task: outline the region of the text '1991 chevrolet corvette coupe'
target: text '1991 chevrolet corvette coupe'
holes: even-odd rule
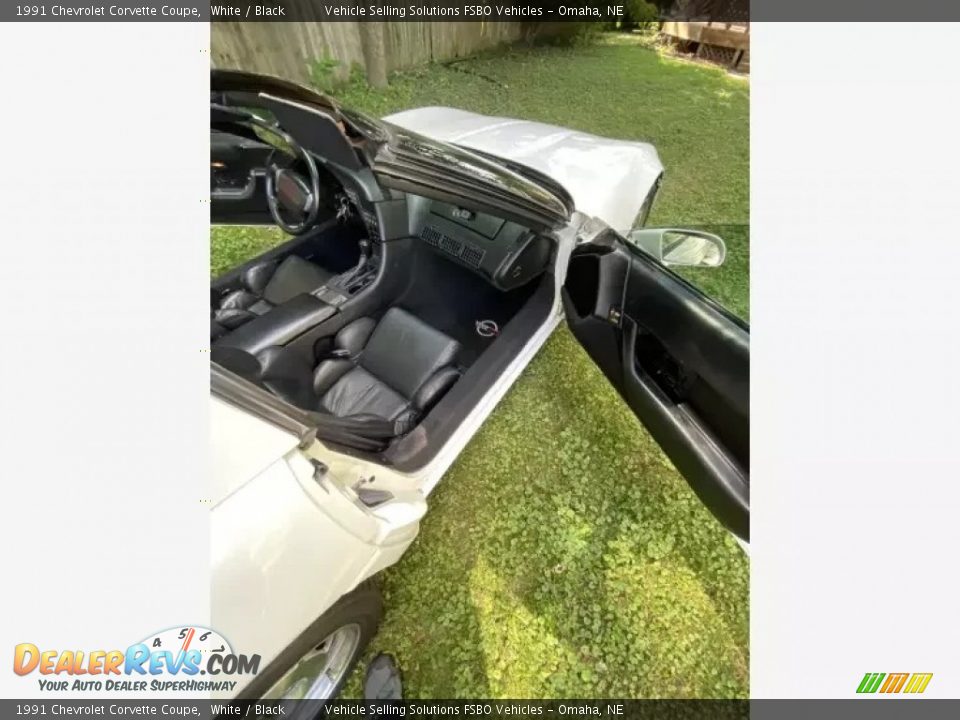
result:
[[[331,99],[284,80],[241,72],[211,72],[211,210],[213,223],[277,225],[291,236],[286,242],[213,280],[210,291],[213,489],[211,517],[212,623],[236,646],[256,650],[264,665],[237,693],[246,698],[327,698],[336,694],[376,628],[383,605],[372,578],[399,559],[415,537],[432,489],[559,322],[565,319],[572,333],[715,517],[744,543],[749,529],[749,327],[669,269],[667,265],[720,265],[726,248],[717,236],[691,230],[643,228],[664,172],[654,147],[531,122],[487,117],[448,108],[421,108],[377,120],[340,106]]]

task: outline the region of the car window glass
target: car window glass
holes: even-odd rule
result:
[[[723,263],[718,267],[705,267],[669,266],[671,270],[689,282],[742,320],[749,322],[749,242],[750,236],[748,224],[695,224],[683,223],[669,227],[680,227],[712,233],[722,238],[726,247],[726,254]],[[648,223],[650,227],[667,226],[665,222]]]

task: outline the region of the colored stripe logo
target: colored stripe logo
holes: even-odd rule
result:
[[[872,694],[876,693],[887,694],[903,693],[908,694],[919,694],[924,692],[932,677],[933,673],[865,673],[856,691],[859,694]]]

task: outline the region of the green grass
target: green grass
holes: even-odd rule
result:
[[[287,236],[278,228],[244,226],[237,227],[229,226],[217,226],[211,228],[211,276],[215,277],[251,258],[261,254],[284,241]]]
[[[414,547],[384,577],[388,613],[370,652],[388,651],[399,657],[408,697],[745,697],[748,693],[748,563],[738,546],[703,507],[567,331],[560,328],[534,360],[438,486]],[[685,274],[744,317],[748,309],[748,86],[713,69],[664,59],[635,44],[609,41],[585,48],[519,50],[460,63],[457,71],[440,65],[394,77],[390,89],[380,94],[354,84],[341,93],[344,103],[379,115],[410,107],[439,104],[485,113],[534,119],[619,138],[646,140],[656,145],[668,172],[651,223],[719,227],[728,242],[728,263],[720,269]],[[280,235],[262,237],[251,231],[217,229],[211,238],[214,270],[221,270],[277,241]],[[356,672],[347,691],[358,695],[362,677]]]
[[[431,511],[412,550],[385,579],[388,613],[374,648],[397,654],[412,697],[574,697],[727,696],[747,694],[747,565],[733,538],[721,530],[566,331],[554,335],[431,496]]]

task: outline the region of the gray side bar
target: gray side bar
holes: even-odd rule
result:
[[[212,2],[193,0],[117,0],[110,2],[83,0],[61,0],[53,2],[0,3],[0,21],[29,22],[220,22],[364,22],[368,21],[387,22],[609,22],[619,19],[618,10],[623,6],[603,0],[531,0],[527,2],[487,0],[414,0],[345,0],[330,2],[318,0],[223,0]],[[709,19],[714,22],[773,21],[920,21],[960,19],[960,3],[937,0],[914,0],[908,3],[885,0],[809,0],[802,2],[781,0],[734,0],[718,3],[707,0],[694,0],[694,4],[709,2]],[[662,18],[672,20],[705,19],[686,12],[684,16]]]

